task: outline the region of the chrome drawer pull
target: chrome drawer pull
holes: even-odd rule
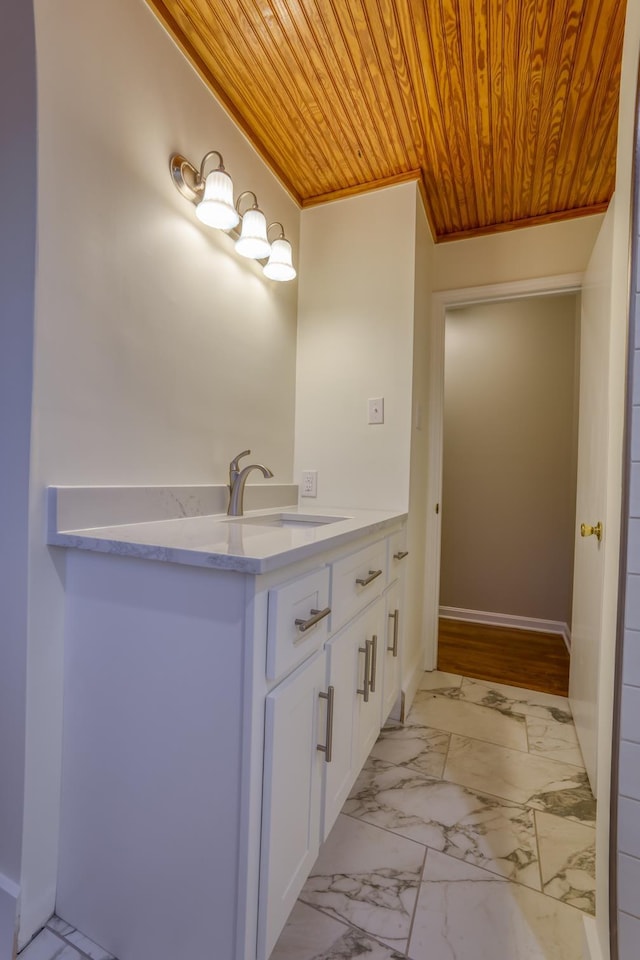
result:
[[[295,624],[301,632],[308,630],[330,614],[332,609],[329,606],[321,610],[313,609],[309,610],[312,615],[308,620],[300,619],[295,619]]]
[[[377,635],[373,635],[370,642],[372,651],[371,664],[371,671],[370,682],[369,684],[371,692],[375,692],[377,671]]]
[[[357,578],[355,583],[361,586],[366,586],[383,573],[382,569],[373,571],[370,569],[368,578]]]
[[[326,693],[321,692],[318,694],[319,698],[327,700],[325,745],[320,744],[316,745],[318,750],[325,753],[325,761],[329,764],[332,760],[333,724],[334,714],[334,687],[330,684]]]
[[[408,556],[409,551],[398,551],[400,552],[394,554],[393,557],[394,559],[399,560],[403,559],[407,556]]]
[[[398,655],[398,646],[399,624],[399,610],[395,609],[393,613],[388,614],[389,618],[394,621],[393,632],[393,646],[387,647],[387,651],[392,653],[392,654],[395,659]]]
[[[367,639],[364,647],[359,647],[358,651],[365,654],[364,685],[362,689],[357,689],[357,693],[363,695],[364,703],[369,701],[370,680],[371,658],[371,642]]]

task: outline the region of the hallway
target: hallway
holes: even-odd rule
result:
[[[406,725],[385,727],[315,866],[270,960],[345,960],[358,956],[381,960],[582,960],[582,912],[594,913],[595,804],[585,774],[567,701],[560,697],[434,671],[425,674]],[[108,955],[57,918],[19,955],[23,960],[108,960]],[[211,957],[216,956],[213,930]]]

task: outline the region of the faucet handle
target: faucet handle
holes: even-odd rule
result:
[[[230,473],[239,471],[239,460],[244,457],[250,455],[251,450],[245,450],[237,455],[231,462],[229,467]]]

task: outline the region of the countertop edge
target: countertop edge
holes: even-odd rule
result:
[[[91,551],[118,556],[200,567],[256,575],[267,573],[331,550],[345,544],[399,525],[407,519],[407,512],[389,512],[388,516],[367,522],[364,518],[357,527],[335,532],[323,539],[287,548],[262,557],[217,553],[199,549],[185,548],[118,539],[111,536],[92,536],[94,529],[67,531],[49,530],[47,540],[50,546]],[[110,533],[117,531],[110,528]]]

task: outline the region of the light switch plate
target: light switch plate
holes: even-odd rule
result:
[[[384,423],[384,398],[370,398],[368,401],[368,424],[380,424]]]

